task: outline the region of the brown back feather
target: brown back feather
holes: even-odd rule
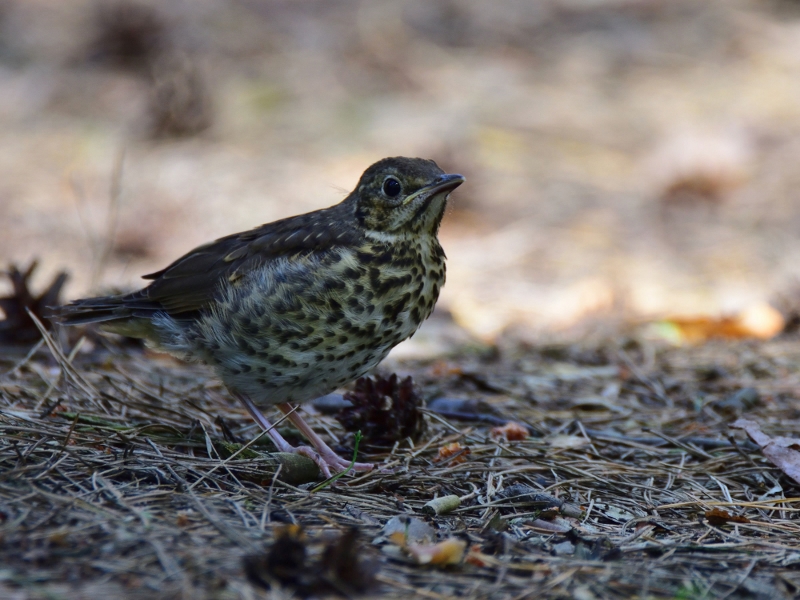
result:
[[[233,282],[239,277],[280,257],[304,253],[325,253],[337,248],[357,244],[362,236],[354,216],[354,202],[349,197],[341,203],[329,208],[269,223],[249,231],[227,236],[196,248],[175,261],[164,269],[144,276],[153,282],[145,288],[129,294],[79,300],[56,310],[55,314],[66,324],[74,324],[149,316],[162,311],[179,320],[191,319],[211,302],[224,281]]]
[[[148,287],[127,297],[132,308],[142,300],[149,306],[154,302],[174,318],[200,310],[212,300],[220,285],[226,280],[231,282],[245,274],[279,257],[306,252],[324,252],[339,247],[355,244],[361,237],[353,217],[347,218],[347,211],[343,203],[330,208],[273,222],[249,231],[225,237],[199,247],[180,258],[161,271],[144,276],[154,281]]]

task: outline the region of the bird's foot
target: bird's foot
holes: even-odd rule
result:
[[[369,471],[373,469],[374,465],[370,463],[363,463],[348,461],[335,454],[326,444],[325,448],[316,449],[310,446],[299,446],[284,450],[300,454],[309,458],[315,462],[325,478],[329,478],[338,473],[350,470],[357,471]]]
[[[256,422],[267,432],[279,452],[294,453],[306,456],[315,462],[324,476],[329,479],[332,474],[350,470],[357,471],[368,471],[373,469],[374,465],[370,463],[351,462],[338,456],[310,427],[289,404],[278,404],[279,408],[286,416],[311,442],[313,446],[302,446],[294,447],[285,440],[247,396],[237,394]]]
[[[368,463],[354,463],[339,456],[325,443],[301,417],[290,404],[283,403],[276,405],[311,443],[313,448],[305,446],[310,452],[314,453],[318,458],[306,452],[301,452],[314,460],[326,478],[330,477],[332,471],[337,473],[351,469],[355,471],[368,471],[373,469],[375,465]]]

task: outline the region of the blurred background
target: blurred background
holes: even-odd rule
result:
[[[21,265],[40,259],[34,286],[44,286],[61,269],[71,272],[65,298],[141,285],[140,275],[159,269],[200,243],[280,218],[340,202],[369,164],[388,155],[432,157],[447,171],[464,173],[468,182],[454,194],[440,235],[450,262],[439,311],[480,339],[509,335],[533,339],[600,321],[641,322],[673,315],[772,315],[766,303],[792,302],[800,268],[800,2],[785,0],[361,0],[70,0],[0,0],[0,262]]]

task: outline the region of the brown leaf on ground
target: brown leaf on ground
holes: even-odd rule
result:
[[[762,432],[758,423],[745,419],[739,419],[729,427],[744,430],[753,442],[759,445],[765,457],[784,472],[788,476],[800,484],[800,439],[796,438],[778,437],[772,438]]]
[[[410,545],[406,547],[406,551],[411,558],[418,564],[423,565],[428,564],[436,566],[443,566],[447,565],[458,564],[463,561],[466,548],[466,541],[454,538],[449,538],[433,545]]]
[[[735,316],[711,317],[707,316],[693,317],[673,317],[662,322],[667,326],[672,328],[678,341],[691,344],[699,343],[712,339],[744,339],[748,338],[769,339],[780,333],[784,329],[785,319],[776,309],[766,304],[758,304],[747,308]]]
[[[439,378],[462,374],[462,368],[458,365],[453,364],[445,361],[440,360],[435,362],[430,368],[431,375],[434,377]]]
[[[727,511],[715,508],[704,513],[705,518],[711,525],[720,526],[730,522],[737,523],[749,523],[750,520],[742,516],[733,515]]]
[[[467,458],[470,453],[469,447],[463,446],[458,442],[454,442],[441,447],[437,455],[433,460],[434,463],[438,463],[447,461],[452,465],[459,464],[467,461]]]
[[[474,545],[470,547],[464,562],[479,567],[486,567],[490,565],[492,561],[492,557],[481,552],[481,549],[479,545]]]
[[[528,435],[528,431],[526,427],[518,423],[511,421],[500,427],[491,428],[490,436],[493,438],[503,438],[509,441],[519,441],[527,439]]]
[[[393,517],[384,528],[383,533],[388,541],[397,546],[418,565],[429,565],[440,566],[463,563],[467,545],[466,541],[454,538],[449,538],[433,544],[434,532],[432,528],[418,519],[404,515]]]

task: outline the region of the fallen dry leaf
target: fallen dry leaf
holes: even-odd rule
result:
[[[744,430],[753,442],[759,445],[765,457],[788,476],[800,483],[800,439],[783,437],[772,438],[762,432],[758,424],[747,419],[739,419],[729,427]]]
[[[503,438],[509,441],[519,441],[527,439],[528,435],[528,431],[527,428],[520,424],[512,421],[511,421],[500,427],[491,428],[490,436],[493,438]]]
[[[180,527],[185,527],[190,524],[190,520],[188,516],[185,512],[179,512],[176,519],[176,524]]]
[[[467,461],[467,457],[470,453],[469,447],[463,446],[457,442],[444,445],[439,450],[437,455],[432,461],[436,463],[445,461],[449,461],[453,465],[462,463]]]
[[[732,339],[743,339],[747,338],[770,339],[782,331],[785,325],[785,319],[774,307],[761,303],[747,308],[735,316],[717,317],[702,316],[698,317],[673,317],[664,321],[660,324],[669,330],[665,337],[674,338],[676,342],[693,344],[700,343],[713,338]]]
[[[440,378],[455,375],[460,375],[462,371],[461,367],[444,361],[437,361],[431,366],[430,370],[432,377]]]
[[[464,560],[467,563],[479,567],[488,567],[491,561],[491,557],[481,552],[480,546],[478,544],[471,546]]]
[[[704,516],[711,525],[718,526],[723,525],[729,522],[740,523],[749,523],[750,521],[746,517],[733,515],[728,512],[727,511],[715,508],[705,512]]]
[[[405,546],[405,541],[406,537],[401,531],[396,531],[388,536],[388,540],[392,543],[399,546]]]
[[[402,549],[416,564],[423,565],[428,564],[438,566],[458,564],[464,561],[466,542],[455,538],[448,538],[435,544],[430,542],[415,543],[409,541],[414,539],[409,533],[410,526],[418,519],[410,518],[403,523],[400,519],[388,529],[384,527],[384,532],[387,536],[388,541]],[[433,534],[433,530],[425,524],[426,532]],[[401,523],[404,527],[400,528]]]
[[[454,538],[449,538],[433,545],[409,545],[404,548],[409,555],[418,565],[429,564],[437,566],[441,566],[461,563],[463,561],[466,548],[466,541]]]

